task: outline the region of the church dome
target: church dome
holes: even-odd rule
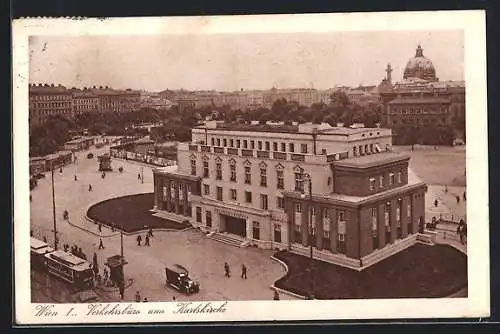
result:
[[[430,59],[423,56],[423,50],[420,45],[417,46],[415,57],[411,58],[408,62],[404,71],[403,79],[417,78],[429,81],[437,81],[435,69]]]

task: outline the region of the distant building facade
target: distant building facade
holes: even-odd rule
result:
[[[72,93],[63,86],[59,85],[58,86],[45,84],[44,85],[40,84],[37,85],[29,84],[29,113],[30,125],[36,125],[43,124],[47,117],[54,116],[73,117],[73,104]]]
[[[212,232],[214,238],[225,238],[237,243],[272,249],[287,249],[300,254],[308,254],[311,241],[314,249],[314,257],[350,267],[360,268],[397,252],[417,242],[416,235],[423,223],[426,185],[408,170],[409,156],[391,151],[391,129],[367,128],[356,129],[331,127],[326,124],[319,125],[303,124],[297,126],[245,125],[234,125],[221,122],[209,122],[204,126],[193,128],[191,143],[179,143],[178,148],[178,165],[154,170],[155,210],[160,217],[180,221],[187,220],[203,231]],[[306,173],[312,178],[311,198]]]

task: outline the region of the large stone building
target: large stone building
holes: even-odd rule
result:
[[[192,142],[178,144],[178,165],[154,170],[155,210],[157,216],[176,221],[189,221],[196,227],[211,233],[211,237],[238,245],[252,245],[272,249],[287,249],[300,254],[308,254],[311,239],[315,257],[335,263],[355,268],[364,267],[415,243],[417,233],[423,222],[426,185],[408,170],[409,156],[391,151],[391,130],[379,128],[339,128],[326,125],[301,124],[297,126],[286,126],[226,124],[219,122],[208,122],[192,130]]]
[[[386,70],[387,76],[378,87],[383,105],[383,114],[382,121],[384,126],[389,127],[407,126],[423,127],[429,125],[453,125],[457,119],[465,117],[465,85],[463,81],[440,81],[436,74],[436,70],[431,61],[423,55],[423,50],[419,44],[416,50],[415,57],[410,58],[405,68],[402,82],[392,83],[392,69],[389,64]]]
[[[60,116],[69,117],[73,116],[73,104],[72,93],[66,87],[59,85],[58,86],[45,84],[29,84],[29,116],[30,126],[43,124],[48,116]]]

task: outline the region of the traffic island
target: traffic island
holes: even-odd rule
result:
[[[314,295],[316,299],[372,299],[395,298],[437,298],[450,296],[467,287],[467,256],[454,248],[447,245],[438,245],[430,246],[417,244],[361,271],[354,270],[318,260],[313,260],[313,279]],[[286,275],[275,282],[274,286],[300,296],[308,296],[310,291],[309,267],[310,259],[306,257],[285,251],[279,251],[273,256],[286,264],[288,268]]]
[[[154,229],[162,229],[183,230],[191,227],[188,221],[181,223],[158,217],[152,215],[150,211],[153,206],[154,200],[154,193],[145,193],[125,196],[109,199],[95,204],[90,207],[87,212],[87,217],[97,224],[101,223],[113,229],[120,229],[127,233],[131,233],[151,228]]]

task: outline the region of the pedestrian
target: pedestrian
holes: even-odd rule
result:
[[[30,202],[32,202],[32,195],[30,193],[29,198]]]
[[[145,246],[150,246],[150,239],[148,233],[145,238]]]
[[[139,172],[138,174],[138,180],[142,179],[141,178],[141,174]]]
[[[456,198],[457,204],[460,202],[460,198],[457,194]]]
[[[63,173],[62,166],[59,171],[61,174]]]
[[[463,196],[463,200],[466,201],[466,193],[464,190]]]
[[[120,299],[122,299],[123,301],[124,297],[124,285],[121,281],[119,285],[119,289]]]
[[[33,237],[33,230],[30,230],[30,237]]]
[[[103,242],[101,237],[100,240],[98,249],[101,250],[99,249],[104,249],[104,247]]]
[[[439,206],[438,205],[438,201],[439,200],[435,199],[434,204],[435,207]]]
[[[99,223],[98,228],[99,232],[102,232],[102,225],[103,224]]]
[[[143,301],[144,302],[148,302],[148,300],[146,296]]]
[[[141,297],[139,291],[137,291],[135,295],[135,300],[136,302],[140,302],[141,301]]]
[[[92,186],[93,185],[89,184],[88,191],[91,192],[92,192]]]
[[[176,297],[174,295],[172,299],[174,300],[172,301],[176,301]]]
[[[43,240],[46,244],[47,243],[47,239],[44,235]]]
[[[227,262],[225,262],[224,267],[225,273],[225,277],[228,277],[229,279],[230,275],[230,268]]]
[[[242,263],[241,272],[241,278],[247,279],[247,269],[245,265],[243,264]]]
[[[446,185],[445,188],[445,193],[448,193],[448,189]]]
[[[276,291],[275,289],[274,294],[273,300],[280,300],[279,295],[277,289]]]
[[[74,175],[74,181],[77,181],[77,175]]]
[[[152,237],[153,237],[153,230],[154,229],[150,228],[148,234],[149,232],[149,236]]]
[[[137,241],[137,245],[140,246],[141,246],[141,244],[142,238],[139,234],[136,239]]]

